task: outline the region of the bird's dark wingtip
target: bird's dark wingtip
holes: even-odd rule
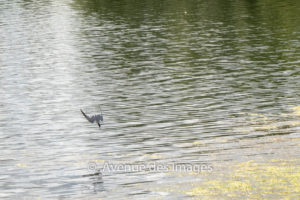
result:
[[[83,110],[81,109],[80,108],[81,113],[85,116],[85,114]]]

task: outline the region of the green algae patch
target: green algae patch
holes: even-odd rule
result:
[[[296,106],[291,109],[293,110],[295,115],[300,116],[300,106]]]
[[[237,124],[241,123],[241,125],[236,125],[238,126],[233,127],[233,129],[229,131],[230,133],[235,132],[246,134],[260,134],[258,133],[264,134],[268,133],[269,134],[273,134],[277,132],[277,134],[288,134],[292,131],[290,130],[297,128],[300,124],[299,118],[300,114],[300,106],[296,106],[288,109],[288,113],[274,114],[273,115],[266,113],[267,114],[251,113],[240,113],[240,115],[244,117],[242,117],[238,119]]]
[[[300,199],[300,166],[294,162],[280,161],[272,161],[268,163],[258,163],[251,161],[242,163],[233,166],[231,172],[219,177],[213,177],[217,180],[206,180],[199,185],[183,192],[188,195],[193,196],[197,199],[270,199]]]

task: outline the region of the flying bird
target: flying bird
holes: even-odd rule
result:
[[[94,123],[96,121],[100,129],[101,127],[100,121],[104,122],[103,121],[103,119],[102,110],[100,115],[94,115],[90,117],[88,116],[80,109],[80,110],[83,115],[90,123]]]

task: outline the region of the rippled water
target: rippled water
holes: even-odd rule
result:
[[[47,0],[37,1],[12,0],[0,2],[0,199],[190,199],[190,196],[175,192],[159,191],[160,186],[192,183],[200,178],[174,173],[153,171],[149,169],[137,171],[103,171],[102,177],[97,173],[106,163],[146,165],[160,163],[169,166],[176,163],[208,166],[217,172],[218,166],[229,165],[233,162],[252,160],[264,160],[283,157],[288,158],[299,158],[299,134],[300,54],[299,3],[294,1],[217,1],[177,1],[173,0],[161,1],[152,0],[140,2],[124,1],[107,1]],[[105,122],[100,130],[97,125],[88,123],[80,113],[81,108],[89,114],[99,114],[101,106]]]

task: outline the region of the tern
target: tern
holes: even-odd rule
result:
[[[94,123],[96,121],[100,129],[101,127],[100,121],[104,122],[103,121],[103,117],[102,112],[101,110],[101,114],[90,116],[92,117],[87,116],[80,108],[80,110],[83,115],[90,123]]]

